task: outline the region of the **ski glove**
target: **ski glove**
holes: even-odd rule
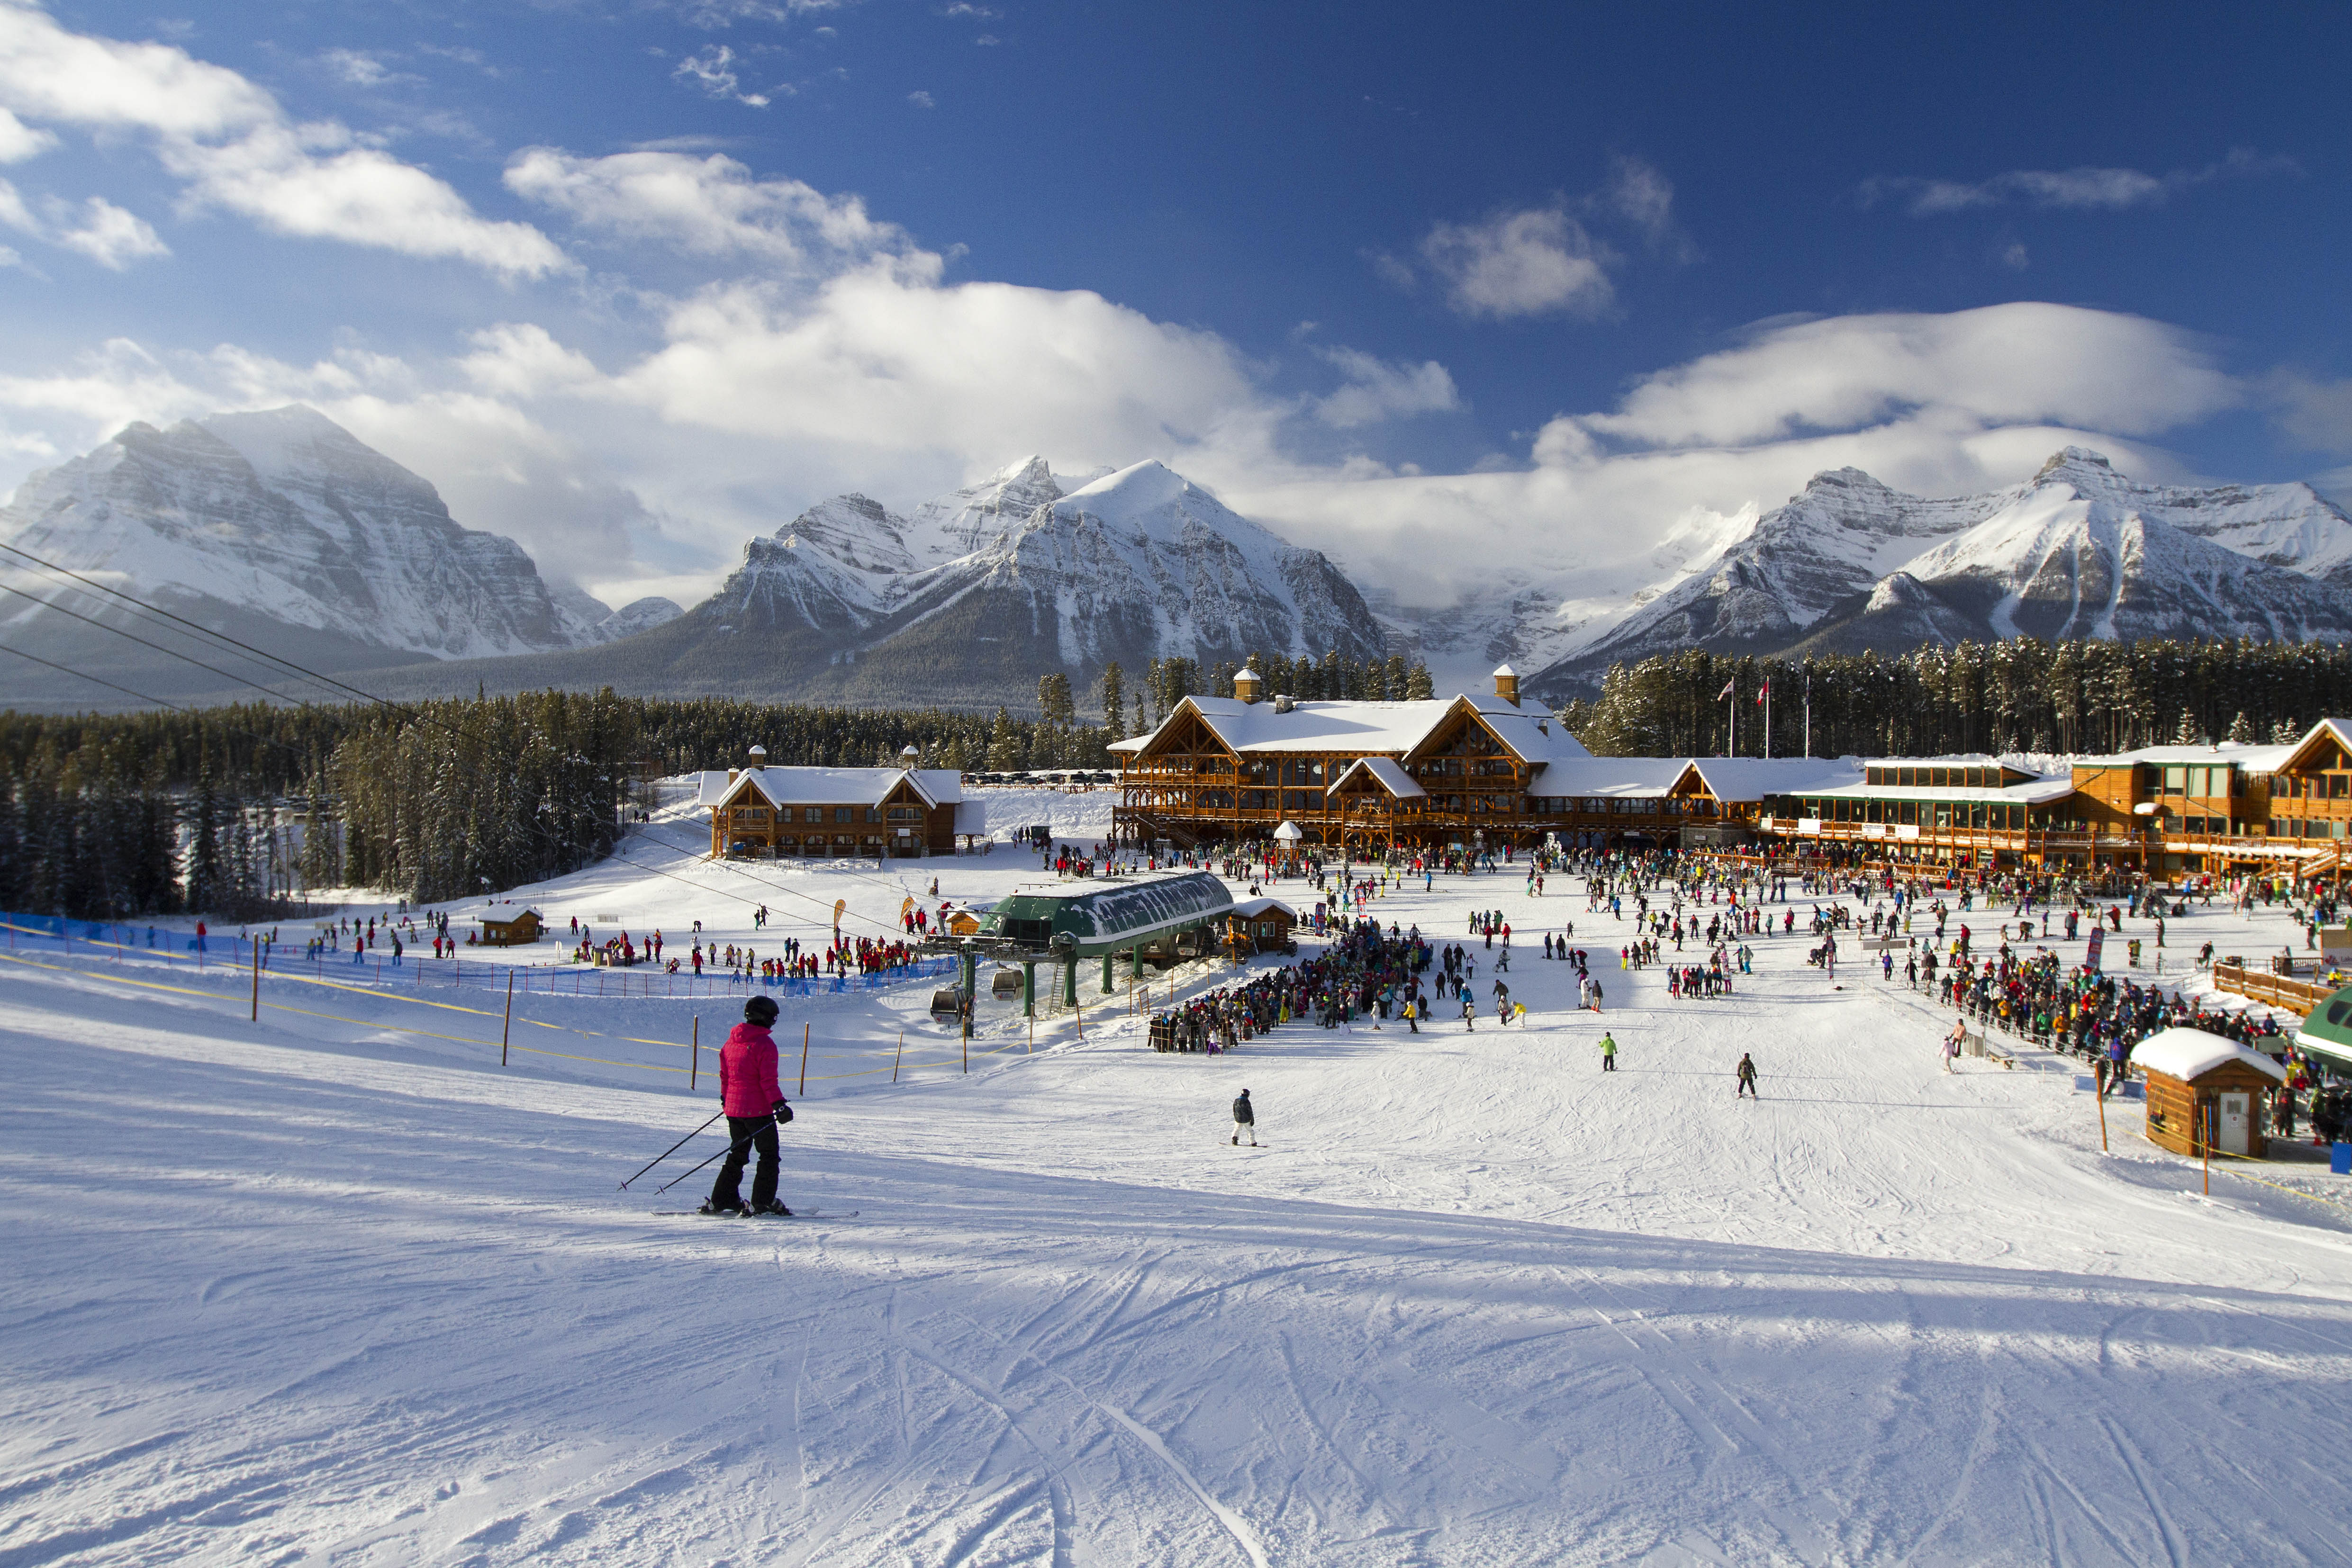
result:
[[[779,1124],[789,1123],[793,1120],[793,1112],[787,1102],[780,1098],[772,1108],[772,1114]]]

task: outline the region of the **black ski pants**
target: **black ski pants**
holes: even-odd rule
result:
[[[728,1118],[731,1146],[716,1179],[709,1199],[715,1207],[730,1208],[742,1207],[740,1181],[751,1149],[756,1148],[759,1159],[753,1183],[752,1206],[760,1208],[774,1200],[778,1185],[779,1140],[773,1115]]]

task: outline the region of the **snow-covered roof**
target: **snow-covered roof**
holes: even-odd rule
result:
[[[1557,759],[1536,770],[1527,789],[1530,795],[1553,797],[1660,798],[1665,796],[1688,766],[1686,758],[1587,758]]]
[[[2004,787],[1937,787],[1851,782],[1833,788],[1808,788],[1783,792],[1831,798],[2046,805],[2076,793],[2073,782],[2067,779],[2041,779]]]
[[[1238,901],[1234,904],[1232,914],[1245,918],[1253,918],[1270,912],[1278,912],[1295,923],[1299,919],[1297,911],[1281,900],[1271,897],[1263,896]]]
[[[1861,784],[1863,765],[1858,758],[1692,758],[1687,768],[1696,770],[1712,795],[1719,801],[1757,801],[1772,795],[1817,793]]]
[[[2352,720],[2324,717],[2315,722],[2309,730],[2288,748],[2288,757],[2273,766],[2273,772],[2289,767],[2293,759],[2324,737],[2331,738],[2347,751],[2352,751]]]
[[[1351,778],[1360,772],[1366,773],[1375,779],[1392,796],[1402,799],[1423,799],[1427,794],[1422,784],[1409,774],[1399,762],[1384,756],[1360,758],[1352,763],[1335,779],[1327,790],[1327,794],[1335,793]]]
[[[2183,1082],[2191,1081],[2221,1066],[2237,1061],[2284,1082],[2287,1076],[2285,1069],[2267,1056],[2220,1036],[2187,1027],[2172,1027],[2144,1039],[2131,1052],[2131,1061],[2144,1071],[2158,1072]]]
[[[1503,744],[1527,763],[1590,757],[1590,752],[1543,706],[1524,707],[1492,697],[1456,696],[1453,698],[1391,701],[1318,700],[1290,703],[1286,712],[1276,703],[1192,695],[1150,734],[1112,744],[1109,750],[1137,754],[1188,706],[1220,740],[1237,754],[1342,751],[1406,755],[1421,745],[1458,708],[1476,713]]]
[[[2205,765],[2233,764],[2242,771],[2253,774],[2272,773],[2280,770],[2304,742],[2283,745],[2170,745],[2149,747],[2111,755],[2075,758],[2075,767],[2120,767],[2133,764],[2161,765],[2199,764]],[[2352,747],[2352,739],[2347,739],[2347,747]]]
[[[906,769],[885,768],[801,768],[774,766],[738,770],[731,779],[727,770],[706,770],[699,775],[697,804],[715,808],[727,802],[746,787],[755,789],[771,805],[857,803],[878,804],[904,780],[910,781],[918,795],[933,807],[961,801],[961,773],[954,769]]]

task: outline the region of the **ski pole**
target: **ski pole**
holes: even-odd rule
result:
[[[714,1116],[681,1139],[620,1185],[620,1189],[625,1189],[630,1184],[682,1146],[687,1142],[717,1121],[725,1114],[723,1111]]]
[[[721,1157],[721,1154],[713,1154],[690,1170],[656,1188],[656,1194],[662,1193],[696,1174],[714,1161]],[[757,1128],[742,1139],[730,1142],[729,1148],[721,1153],[731,1154],[749,1150],[756,1139]]]

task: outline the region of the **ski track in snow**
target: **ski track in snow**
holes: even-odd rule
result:
[[[824,999],[822,1066],[885,1060],[903,1026],[932,1065],[908,1077],[814,1081],[784,1139],[786,1201],[860,1217],[768,1225],[659,1217],[651,1186],[717,1145],[702,1139],[627,1194],[612,1185],[711,1110],[667,1075],[547,1058],[501,1073],[491,1049],[400,1034],[401,1009],[347,993],[288,997],[352,1024],[122,986],[103,962],[0,965],[0,1568],[54,1562],[942,1563],[2159,1563],[2350,1562],[2352,1213],[2217,1174],[2213,1185],[2139,1138],[2137,1106],[2109,1102],[2111,1155],[2071,1070],[2029,1055],[2017,1071],[1940,1071],[1938,1011],[1853,967],[1840,990],[1802,963],[1804,937],[1759,941],[1759,970],[1734,1001],[1669,1003],[1661,972],[1622,973],[1602,956],[1630,928],[1503,876],[1391,894],[1376,911],[1452,940],[1469,907],[1503,906],[1518,928],[1511,978],[1532,1028],[1286,1030],[1220,1059],[1150,1053],[1118,1000],[959,1074],[921,1010],[929,988]],[[613,867],[540,900],[683,929],[695,894]],[[1537,932],[1573,919],[1611,994],[1606,1018],[1571,1012],[1572,970],[1530,956]],[[1037,873],[1014,852],[925,865],[951,897],[982,900]],[[2284,939],[2284,922],[2200,911],[2173,925],[2173,946]],[[791,884],[893,912],[900,879],[814,869]],[[1228,1146],[1226,1103],[1245,1084],[1261,1107],[1262,1151]],[[1763,1102],[1735,1102],[1728,1070],[1743,1050],[1762,1066]],[[635,1033],[686,1003],[610,1003]],[[540,1016],[581,1022],[591,1001],[532,997]],[[2352,1185],[2304,1166],[2292,1181],[2352,1201]],[[1024,1038],[1000,1006],[976,1044]],[[1616,1074],[1597,1071],[1604,1024],[1623,1047]]]

